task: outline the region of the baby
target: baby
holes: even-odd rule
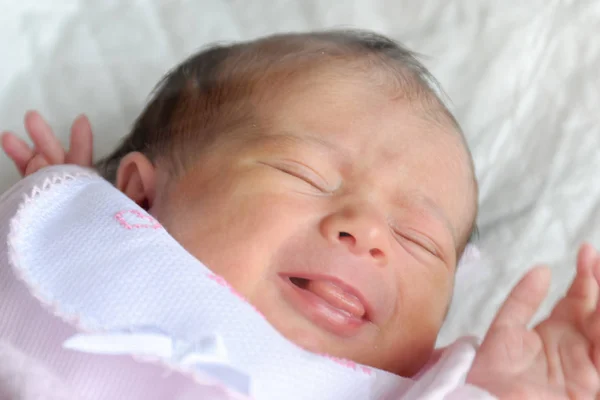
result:
[[[440,98],[436,81],[408,50],[377,34],[346,31],[273,36],[250,42],[210,48],[189,58],[167,75],[121,145],[96,166],[106,179],[158,220],[186,250],[223,278],[263,314],[269,323],[288,339],[313,352],[325,353],[409,377],[417,375],[431,359],[437,337],[450,302],[457,264],[473,232],[477,211],[477,189],[472,160],[460,128]],[[566,297],[557,304],[551,316],[532,330],[527,326],[546,293],[549,282],[548,269],[535,267],[515,288],[496,317],[479,350],[466,381],[502,398],[595,398],[600,389],[600,314],[597,310],[600,273],[600,256],[587,244],[580,250],[577,275]],[[47,166],[68,163],[92,167],[92,133],[85,116],[73,124],[70,150],[66,154],[39,113],[26,115],[25,124],[35,148],[7,132],[2,141],[4,150],[24,176]]]

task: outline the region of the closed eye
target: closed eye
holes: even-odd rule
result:
[[[436,246],[434,245],[427,239],[419,237],[415,237],[411,235],[404,235],[405,239],[410,241],[419,246],[433,255],[439,258],[439,254],[437,250],[436,251]]]
[[[273,168],[305,182],[321,192],[329,192],[327,182],[316,172],[311,168],[296,162],[289,162],[272,162],[268,163],[262,162],[260,163]]]
[[[398,241],[407,241],[417,246],[421,249],[429,253],[437,258],[441,258],[441,255],[436,246],[431,240],[422,235],[409,231],[404,231],[402,232],[397,229],[393,229],[394,236],[396,237]]]

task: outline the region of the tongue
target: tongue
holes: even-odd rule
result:
[[[320,297],[334,307],[338,309],[346,312],[357,318],[363,318],[365,311],[363,304],[358,298],[331,282],[322,280],[310,280],[303,288]]]

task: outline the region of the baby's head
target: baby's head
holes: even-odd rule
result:
[[[98,166],[127,195],[150,211],[182,246],[246,297],[282,335],[309,350],[345,358],[407,376],[416,373],[429,359],[451,298],[456,265],[473,229],[477,206],[477,191],[471,159],[459,127],[436,94],[432,77],[411,53],[386,38],[363,32],[333,32],[312,34],[279,35],[247,43],[211,48],[190,58],[168,74],[120,147]]]

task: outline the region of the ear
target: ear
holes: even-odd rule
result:
[[[155,167],[149,159],[143,154],[139,152],[133,152],[126,155],[121,161],[117,173],[116,187],[140,206],[146,210],[151,208],[155,198],[156,184],[156,171]]]

